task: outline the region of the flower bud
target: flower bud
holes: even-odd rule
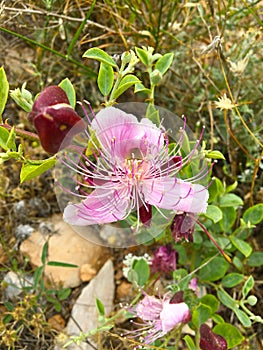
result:
[[[227,350],[227,343],[225,339],[221,336],[213,332],[208,325],[204,324],[202,324],[200,328],[200,337],[201,335],[200,343],[199,345],[201,350]]]
[[[69,145],[72,137],[85,129],[85,124],[80,117],[71,106],[67,96],[63,89],[58,86],[50,86],[45,89],[37,96],[32,109],[28,116],[29,121],[34,124],[40,139],[41,145],[46,152],[53,154],[57,153],[61,147],[63,141],[63,148]],[[70,137],[67,135],[71,129],[75,125],[74,132],[70,132]],[[69,138],[64,140],[66,136]]]

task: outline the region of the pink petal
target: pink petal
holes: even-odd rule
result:
[[[186,212],[197,213],[205,212],[207,205],[208,196],[208,192],[202,185],[197,185],[174,178],[167,177],[165,177],[147,180],[143,181],[142,191],[144,195],[146,203],[153,205],[157,207],[169,210],[178,210]]]
[[[157,297],[146,295],[138,304],[136,308],[136,313],[138,317],[145,321],[153,321],[159,318],[162,308],[163,304],[162,300],[155,298]]]
[[[112,107],[107,107],[99,112],[94,120],[92,121],[91,126],[95,131],[98,139],[101,144],[112,156],[116,156],[122,159],[132,158],[132,153],[135,158],[142,158],[149,154],[153,157],[161,150],[164,142],[162,132],[151,122],[145,119],[142,119],[141,124],[134,115],[125,113],[119,109]]]
[[[169,331],[177,325],[178,323],[188,321],[189,319],[190,311],[186,303],[170,304],[168,300],[164,301],[163,308],[163,309],[160,314],[160,318],[162,322],[162,329],[165,333]]]
[[[100,224],[115,222],[121,220],[125,217],[127,212],[130,199],[130,195],[127,188],[120,184],[114,185],[113,183],[109,183],[107,189],[103,188],[98,188],[93,191],[85,200],[78,204],[69,204],[64,210],[64,220],[72,225],[87,226],[87,225]]]

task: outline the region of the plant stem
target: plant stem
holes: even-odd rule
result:
[[[27,131],[20,129],[16,129],[15,127],[15,131],[16,135],[20,136],[33,141],[39,141],[39,136],[37,134]],[[7,124],[0,124],[0,126],[8,130],[11,130],[12,128],[13,127]]]
[[[24,36],[11,30],[5,28],[0,26],[0,31],[7,33],[7,34],[12,35],[25,41],[29,43],[42,48],[52,53],[57,56],[62,58],[71,63],[81,68],[86,71],[89,77],[96,77],[96,76],[95,72],[88,67],[81,63],[53,49],[34,40]]]

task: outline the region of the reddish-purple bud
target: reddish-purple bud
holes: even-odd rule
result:
[[[155,250],[152,260],[151,264],[151,268],[152,272],[156,272],[167,273],[174,271],[176,268],[176,264],[178,257],[178,253],[173,249],[171,245],[167,245],[165,246],[161,246]]]
[[[201,335],[200,342],[200,349],[203,350],[227,350],[227,343],[225,339],[221,336],[216,334],[212,331],[208,325],[204,324],[202,324],[200,328],[200,337]]]
[[[152,214],[152,206],[148,204],[146,204],[146,208],[143,204],[139,209],[139,214],[140,220],[144,226],[148,226],[148,228],[151,224]]]
[[[63,141],[63,148],[70,144],[72,137],[85,129],[85,123],[70,105],[68,98],[63,89],[58,86],[49,86],[42,91],[35,100],[32,110],[29,114],[28,118],[30,122],[34,124],[40,139],[41,144],[46,152],[53,154],[57,153],[61,149],[61,145]],[[75,126],[74,130],[68,135],[73,126]],[[66,135],[68,139],[65,139]]]
[[[195,221],[194,218],[186,213],[181,213],[183,214],[177,214],[174,218],[172,223],[171,228],[172,235],[176,242],[178,242],[184,239],[187,241],[193,242],[193,237]]]

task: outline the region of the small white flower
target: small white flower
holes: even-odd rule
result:
[[[227,97],[226,92],[223,96],[218,98],[218,99],[219,100],[214,102],[216,108],[219,108],[221,110],[231,110],[237,106],[237,104],[233,104],[231,100]]]

